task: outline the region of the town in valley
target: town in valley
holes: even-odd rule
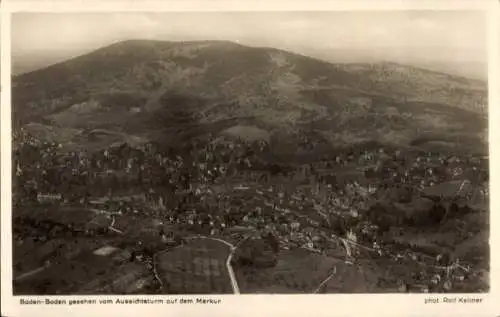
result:
[[[14,295],[235,294],[391,293],[480,293],[489,291],[489,164],[487,132],[487,84],[483,80],[393,62],[337,63],[284,50],[216,40],[190,41],[147,40],[122,40],[73,58],[12,77],[12,201],[13,285]],[[221,300],[198,297],[194,303],[218,304]]]

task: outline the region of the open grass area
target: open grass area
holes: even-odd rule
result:
[[[232,293],[231,285],[226,265],[226,260],[229,255],[229,248],[225,245],[219,242],[205,239],[194,239],[186,244],[167,252],[160,253],[155,256],[155,269],[163,285],[163,292],[167,294],[223,294]]]
[[[242,293],[311,293],[315,291],[321,283],[331,274],[337,265],[345,265],[343,260],[328,257],[305,250],[301,249],[283,251],[278,256],[278,261],[276,267],[266,268],[236,267],[235,270],[240,286]]]

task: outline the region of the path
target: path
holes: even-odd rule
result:
[[[313,293],[317,293],[322,289],[324,285],[330,281],[336,274],[336,265],[333,269],[333,272],[322,282],[320,284],[313,292]]]
[[[31,271],[24,273],[20,275],[13,280],[17,281],[15,282],[20,281],[31,276],[39,273],[47,269],[52,265],[49,264],[35,269]]]
[[[230,243],[226,241],[221,239],[197,235],[198,236],[190,237],[190,239],[196,239],[196,238],[216,241],[222,243],[226,245],[230,248],[230,252],[226,260],[226,268],[228,272],[230,278],[233,291],[234,294],[240,294],[240,292],[236,277],[233,269],[231,263],[232,258],[237,248],[237,247]]]
[[[233,269],[231,263],[234,254],[238,247],[222,239],[209,237],[200,235],[195,236],[187,237],[187,239],[203,239],[216,241],[220,243],[224,244],[229,247],[230,251],[226,260],[225,264],[230,280],[232,289],[234,294],[240,294],[240,289]],[[155,254],[153,258],[154,258],[154,273],[156,278],[162,286],[163,284],[156,270],[156,259],[158,255],[164,252],[168,252],[172,250],[166,251],[161,251]]]

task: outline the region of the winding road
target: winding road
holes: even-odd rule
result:
[[[226,260],[226,268],[228,272],[231,282],[232,289],[234,294],[240,294],[240,291],[238,283],[233,269],[231,263],[234,254],[237,249],[237,247],[230,243],[224,240],[216,238],[208,237],[199,235],[197,236],[191,237],[188,239],[205,239],[215,241],[222,243],[226,245],[230,248],[230,252]]]
[[[216,241],[220,243],[224,244],[230,248],[230,252],[226,260],[226,268],[228,272],[230,279],[232,288],[234,294],[241,294],[239,287],[231,262],[235,252],[238,248],[239,245],[249,238],[252,234],[249,234],[242,239],[236,246],[222,239],[209,237],[200,235],[192,236],[186,239],[204,239]],[[335,267],[334,265],[332,273],[327,276],[313,292],[314,293],[320,292],[323,287],[336,275],[337,271],[336,265]],[[352,241],[344,241],[347,239],[341,239],[345,246],[347,255],[350,253],[350,250],[348,242]],[[155,271],[156,278],[161,281]]]
[[[232,266],[231,261],[237,248],[238,247],[222,239],[204,236],[200,235],[188,237],[187,236],[186,240],[201,239],[210,240],[218,242],[223,244],[229,247],[229,253],[225,263],[226,268],[229,276],[232,289],[234,294],[240,294],[239,286]],[[164,252],[169,252],[167,251],[160,251],[154,255],[154,273],[157,280],[163,285],[163,283],[161,279],[158,275],[156,268],[157,262],[156,264],[156,259],[158,255]]]
[[[330,281],[336,274],[336,266],[335,268],[334,266],[333,271],[326,279],[321,282],[319,286],[315,289],[313,293],[317,293],[322,289],[324,285]]]

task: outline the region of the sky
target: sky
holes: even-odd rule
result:
[[[12,56],[14,73],[20,73],[47,66],[54,63],[77,56],[118,41],[130,39],[149,39],[179,41],[194,40],[228,40],[251,46],[263,46],[283,49],[333,62],[366,62],[384,60],[433,67],[449,68],[453,70],[482,74],[486,67],[487,53],[486,16],[482,11],[330,11],[326,12],[218,12],[124,13],[14,13],[12,19]]]

